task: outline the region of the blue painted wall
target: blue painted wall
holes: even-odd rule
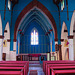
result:
[[[26,31],[22,37],[21,38],[21,44],[20,53],[44,53],[48,52],[48,47],[49,41],[50,41],[48,36],[45,35],[45,33],[41,27],[36,21],[32,21],[26,29],[25,31]],[[38,40],[39,44],[37,45],[31,45],[31,32],[34,27],[38,30],[38,37],[39,39]]]
[[[8,2],[6,2],[6,8],[5,17],[5,21],[4,18],[4,14],[5,4],[5,0],[0,0],[0,13],[2,21],[2,33],[4,36],[5,25],[6,27],[7,22],[9,22],[9,26],[10,28],[11,18],[10,20],[11,16],[11,11],[9,11],[7,6],[8,4]]]
[[[18,31],[17,37],[17,41],[16,46],[17,44],[16,54],[18,54],[20,49],[20,35]]]

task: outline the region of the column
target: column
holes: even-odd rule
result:
[[[14,39],[13,42],[13,51],[10,51],[10,61],[16,61],[16,41],[18,40]]]
[[[16,50],[17,46],[16,48],[17,40],[15,39],[12,41],[14,42],[13,51],[17,51]]]
[[[58,39],[55,39],[55,45],[58,44]]]
[[[61,49],[62,45],[61,44],[57,45],[59,46],[59,60],[62,60],[62,50]]]
[[[3,49],[3,40],[4,36],[0,35],[0,61],[2,61],[2,57]]]
[[[13,42],[14,43],[13,50],[14,58],[13,56],[14,59],[12,60],[16,60],[16,55],[17,43],[17,39],[14,39]]]
[[[61,57],[63,61],[64,55],[64,51],[63,53],[64,49],[63,51],[64,47],[63,49],[64,43],[64,39],[60,39],[61,43],[61,56],[63,57]]]
[[[47,52],[47,61],[51,60],[50,59],[50,52]]]
[[[68,35],[69,43],[69,60],[74,60],[74,54],[73,43],[73,37],[75,36],[71,35],[69,37]]]
[[[7,46],[8,46],[7,50],[8,48],[7,52],[6,61],[9,61],[10,59],[10,41],[12,40],[8,39],[7,40]]]
[[[55,48],[56,56],[56,60],[59,60],[58,55],[59,57],[58,48],[56,51],[56,44],[58,47],[58,39],[55,39]]]
[[[64,47],[64,39],[60,39],[61,43],[61,48],[62,46],[61,51],[62,55],[61,53],[62,56],[62,60],[64,60],[64,49],[63,51]]]

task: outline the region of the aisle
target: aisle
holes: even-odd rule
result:
[[[29,70],[28,75],[31,75],[30,72],[31,71],[33,71],[34,73],[32,73],[32,75],[34,75],[34,74],[37,75],[44,75],[43,69],[41,65],[38,63],[36,61],[36,64],[34,60],[32,64],[31,62],[29,65]],[[35,72],[37,72],[37,74],[36,73]]]

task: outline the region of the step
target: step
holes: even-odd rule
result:
[[[40,64],[40,62],[38,61],[29,61],[29,64]]]
[[[29,67],[43,67],[39,64],[29,64]]]

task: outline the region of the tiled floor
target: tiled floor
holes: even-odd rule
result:
[[[40,64],[29,64],[30,68],[29,66],[29,71],[31,70],[37,70],[38,74],[39,75],[44,75],[43,69]],[[28,75],[29,75],[29,73],[28,71]]]

